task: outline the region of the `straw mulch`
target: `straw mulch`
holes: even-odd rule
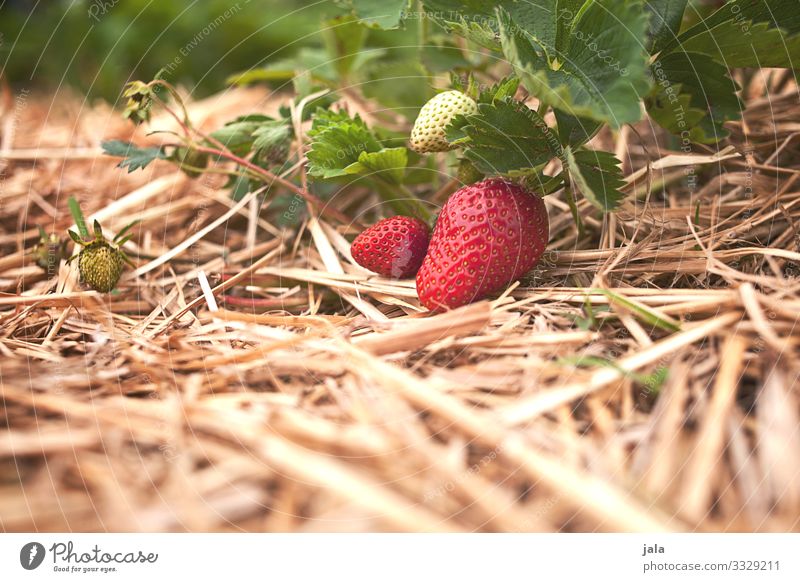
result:
[[[105,104],[84,102],[74,95],[5,94],[0,109],[0,397],[0,524],[2,530],[217,531],[797,531],[800,514],[799,347],[800,279],[800,105],[795,81],[775,70],[743,80],[748,109],[719,148],[696,148],[689,157],[648,123],[595,139],[624,158],[630,193],[620,213],[602,218],[582,203],[586,232],[580,237],[560,193],[547,199],[551,217],[551,249],[535,273],[502,296],[434,317],[420,310],[412,281],[383,281],[353,264],[347,245],[358,226],[312,216],[295,229],[281,229],[250,201],[232,202],[219,175],[192,180],[162,161],[132,175],[115,168],[116,160],[101,155],[100,140],[114,138],[146,141]],[[112,233],[135,218],[143,220],[128,248],[140,268],[126,272],[117,292],[104,297],[83,287],[65,264],[49,279],[25,254],[38,239],[37,226],[61,233],[72,224],[65,202],[71,194]],[[193,118],[212,129],[238,114],[273,111],[287,97],[252,89],[227,92],[191,105]],[[376,198],[355,188],[334,198],[334,207],[364,224],[376,220]],[[170,127],[169,118],[160,116],[152,127]]]

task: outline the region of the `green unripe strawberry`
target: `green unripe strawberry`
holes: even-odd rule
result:
[[[103,234],[99,223],[95,220],[94,227],[95,239],[88,241],[84,240],[72,231],[68,231],[71,237],[82,249],[77,256],[79,272],[83,281],[93,289],[99,292],[108,293],[115,288],[121,276],[125,262],[132,264],[130,260],[120,248],[131,236],[125,237],[125,233],[136,223],[133,223],[126,227],[111,241],[107,240]],[[70,263],[75,257],[70,258]]]
[[[58,235],[54,234],[47,235],[45,231],[40,226],[40,239],[33,249],[33,253],[37,265],[45,271],[49,275],[54,274],[61,260],[67,258],[67,240],[62,240]]]
[[[460,91],[451,90],[435,96],[422,107],[413,127],[411,135],[410,145],[413,150],[419,153],[438,152],[446,151],[452,148],[446,140],[445,129],[458,114],[468,115],[477,113],[478,109],[475,101]]]
[[[105,240],[99,240],[86,245],[81,251],[78,258],[78,265],[82,280],[94,290],[105,293],[112,291],[119,280],[123,270],[124,259],[120,250]]]

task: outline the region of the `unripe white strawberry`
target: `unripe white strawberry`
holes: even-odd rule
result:
[[[437,95],[430,100],[422,107],[413,127],[411,135],[411,148],[418,153],[439,152],[451,149],[445,137],[445,129],[451,123],[455,116],[461,114],[468,115],[477,113],[478,109],[475,101],[460,91],[452,90]]]

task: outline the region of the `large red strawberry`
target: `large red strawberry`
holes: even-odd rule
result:
[[[532,269],[545,250],[549,234],[548,216],[542,198],[514,183],[496,178],[492,178],[461,188],[448,199],[439,216],[427,254],[416,278],[416,286],[421,304],[432,310],[458,307],[480,299],[503,288]]]
[[[381,220],[361,233],[352,243],[351,252],[353,259],[360,265],[372,271],[387,277],[400,278],[412,277],[418,270],[424,258],[429,243],[430,235],[428,226],[420,219],[403,216],[395,216]]]

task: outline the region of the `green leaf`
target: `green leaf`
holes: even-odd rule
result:
[[[362,152],[376,152],[382,149],[377,139],[358,116],[351,118],[342,113],[332,113],[326,112],[315,116],[309,135],[312,139],[310,148],[307,154],[309,174],[314,177],[325,179],[347,175],[346,168],[358,161]]]
[[[156,159],[168,159],[162,147],[155,147],[141,148],[131,143],[116,140],[101,142],[102,147],[106,155],[125,158],[117,166],[121,168],[128,168],[128,173],[144,168]]]
[[[348,0],[347,3],[351,9],[354,16],[365,25],[371,27],[385,30],[398,28],[403,14],[408,7],[409,0]]]
[[[583,149],[574,151],[566,147],[564,158],[574,185],[592,204],[604,212],[608,212],[617,208],[624,195],[620,190],[625,183],[622,176],[621,163],[614,155],[608,152]]]
[[[664,47],[664,52],[682,50],[685,42],[699,42],[699,38],[713,36],[723,30],[717,27],[724,24],[730,26],[741,35],[751,40],[756,36],[753,30],[748,28],[748,23],[766,23],[772,28],[779,27],[791,36],[800,33],[800,11],[796,0],[729,0],[722,7],[684,32],[676,39]]]
[[[276,120],[274,121],[266,121],[255,130],[252,134],[253,139],[252,146],[252,150],[257,158],[277,164],[284,162],[288,153],[289,146],[292,138],[293,132],[286,120]]]
[[[84,238],[88,239],[88,232],[86,236],[82,238],[79,234],[70,229],[71,230],[67,230],[67,232],[69,236],[73,241],[75,243],[79,245],[83,245],[86,243],[85,242]]]
[[[271,82],[284,83],[292,79],[296,73],[294,68],[261,68],[259,69],[252,69],[232,74],[226,78],[226,84],[231,85],[243,86],[261,82]]]
[[[319,107],[314,112],[312,116],[313,119],[312,126],[307,133],[308,137],[314,137],[326,129],[341,124],[346,124],[351,123],[363,126],[366,130],[366,125],[357,114],[353,119],[345,110],[336,111]]]
[[[373,175],[378,178],[396,184],[402,184],[408,160],[408,153],[405,147],[388,148],[373,152],[362,151],[358,156],[358,160],[343,169],[345,174],[368,176]]]
[[[698,143],[715,143],[729,134],[723,126],[725,122],[740,118],[743,106],[737,95],[738,85],[729,77],[727,68],[716,62],[708,55],[678,52],[665,55],[654,62],[651,68],[656,83],[653,93],[645,101],[649,113],[654,120],[668,130]]]
[[[495,5],[504,4],[510,0],[504,0],[497,3],[491,3],[479,0],[424,0],[425,17],[429,18],[444,28],[447,32],[459,35],[481,46],[495,50],[499,48],[497,24],[493,11]]]
[[[73,196],[70,196],[68,200],[68,207],[82,239],[89,239],[89,232],[85,222],[85,218],[79,203]],[[81,238],[75,239],[74,231],[69,231],[71,238],[80,244]]]
[[[233,177],[232,175],[227,185],[225,186],[231,188],[230,197],[236,202],[241,201],[247,194],[253,190],[253,185],[251,180],[245,175],[238,175]]]
[[[210,134],[211,137],[220,142],[226,147],[236,154],[240,155],[249,152],[252,147],[254,139],[253,135],[256,130],[266,123],[270,123],[276,121],[272,118],[264,115],[254,114],[236,118]]]
[[[735,22],[725,22],[706,32],[686,39],[681,44],[679,54],[685,51],[705,54],[729,68],[744,67],[760,68],[765,67],[794,67],[800,60],[800,34],[790,36],[780,29],[772,27],[768,22],[752,23],[746,20],[742,25]],[[794,9],[800,12],[800,6]]]
[[[508,76],[489,87],[481,91],[477,98],[477,103],[491,103],[495,101],[501,101],[513,98],[520,84],[520,80],[514,76]]]
[[[647,27],[647,17],[640,0],[588,0],[581,9],[575,13],[564,30],[563,50],[559,50],[553,59],[549,60],[540,39],[534,38],[514,20],[508,12],[500,11],[500,32],[503,51],[528,89],[544,102],[571,115],[608,123],[617,128],[626,123],[638,121],[641,115],[640,99],[648,92],[650,84],[646,73],[647,57],[642,43]]]
[[[675,40],[678,34],[688,2],[688,0],[647,0],[646,5],[647,10],[651,14],[648,35],[648,49],[651,54],[657,53],[665,46]]]
[[[128,232],[135,226],[141,222],[140,218],[128,223],[128,224],[116,234],[114,238],[114,242],[120,244],[119,241],[123,240]]]
[[[563,145],[569,145],[576,147],[584,144],[592,138],[603,127],[603,123],[599,121],[576,117],[559,110],[555,110],[555,114],[560,140]]]
[[[465,143],[469,142],[470,138],[465,129],[469,124],[469,120],[464,114],[457,114],[446,128],[445,133],[447,141],[454,146],[459,146]]]
[[[593,366],[597,367],[614,369],[623,376],[632,380],[649,388],[649,393],[657,395],[660,391],[668,377],[669,371],[667,367],[663,366],[658,367],[652,374],[641,374],[627,370],[615,362],[607,359],[595,356],[572,356],[557,359],[558,364],[580,367],[588,367]]]
[[[606,289],[592,289],[590,292],[600,293],[604,295],[614,304],[628,312],[649,325],[671,332],[677,332],[681,330],[680,324],[671,318],[656,311],[640,303],[631,300],[623,296]]]
[[[516,26],[525,31],[543,54],[553,58],[558,51],[559,43],[559,31],[564,27],[564,21],[574,16],[585,0],[501,0],[494,2],[488,2],[477,0],[424,0],[429,15],[447,29],[489,48],[499,48],[497,40],[499,29],[495,9],[500,8],[507,13]]]
[[[552,54],[563,60],[568,51],[572,34],[571,25],[578,13],[587,4],[586,0],[558,0],[553,10],[557,23],[555,30],[555,39],[554,50],[544,45],[545,49]],[[552,0],[548,0],[547,5],[553,5]],[[540,36],[540,42],[543,42]]]
[[[706,118],[706,111],[691,107],[692,95],[682,92],[682,85],[674,85],[672,92],[665,88],[660,88],[645,101],[648,113],[651,118],[669,132],[680,137],[682,133],[691,143],[714,143],[728,132],[721,128],[708,135],[702,121]]]
[[[464,156],[472,162],[479,171],[485,174],[499,174],[514,176],[529,174],[535,171],[536,167],[561,154],[561,146],[556,134],[535,111],[530,109],[522,103],[508,99],[491,104],[485,103],[479,104],[479,114],[454,118],[454,124],[465,123],[456,133],[466,136]],[[454,131],[449,131],[448,139],[454,135]]]
[[[274,119],[264,115],[255,114],[240,117],[211,133],[211,137],[220,142],[237,155],[245,155],[253,151],[257,158],[268,160],[274,163],[280,163],[282,155],[287,151],[292,135],[291,127],[285,119]]]

